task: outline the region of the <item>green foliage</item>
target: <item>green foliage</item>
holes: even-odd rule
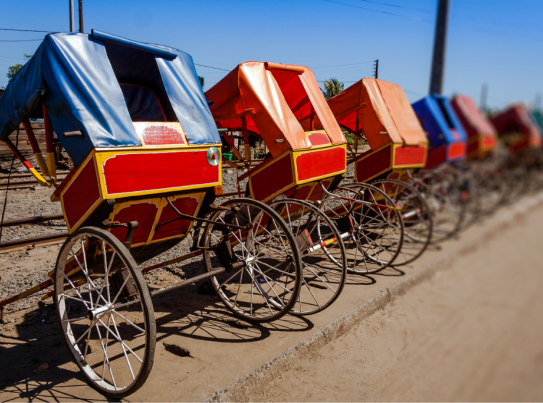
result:
[[[331,79],[324,81],[324,90],[321,89],[321,90],[323,94],[326,99],[329,99],[338,94],[344,90],[344,83],[340,82],[335,78],[331,78]]]
[[[15,64],[15,65],[8,67],[8,72],[6,76],[7,76],[10,81],[12,78],[23,66],[22,64]],[[27,60],[31,59],[33,55],[31,54],[29,55],[25,54],[24,56]]]
[[[345,138],[346,136],[347,141],[350,145],[354,145],[354,139],[355,135],[352,133],[348,132],[344,132]]]
[[[205,83],[205,78],[201,76],[198,76],[199,81],[202,88],[203,90]]]

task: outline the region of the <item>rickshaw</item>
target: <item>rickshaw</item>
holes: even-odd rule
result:
[[[458,119],[468,136],[467,157],[465,167],[481,197],[481,213],[491,213],[506,200],[508,192],[504,175],[504,170],[500,168],[501,162],[496,154],[497,148],[497,132],[491,123],[479,109],[471,97],[464,95],[455,95],[450,102]]]
[[[49,280],[24,293],[1,302],[1,306],[51,286],[60,325],[73,358],[91,385],[99,391],[119,398],[133,392],[143,385],[153,367],[156,339],[156,326],[152,298],[208,278],[216,294],[236,316],[255,323],[274,320],[291,311],[298,296],[302,273],[300,255],[294,235],[273,208],[253,199],[237,198],[218,203],[215,199],[222,194],[220,138],[199,82],[191,56],[174,48],[137,42],[93,30],[92,34],[62,33],[47,35],[31,59],[11,81],[0,101],[0,137],[41,183],[52,188],[51,201],[60,201],[69,234],[60,250],[54,270],[49,273]],[[55,134],[73,161],[74,167],[62,182],[56,181],[54,160],[40,161],[41,174],[26,161],[9,136],[30,118],[44,118],[48,148]],[[143,273],[175,263],[201,257],[206,271],[150,293]],[[187,242],[186,253],[169,260],[150,265],[146,262],[183,241],[191,233],[192,243]],[[34,144],[32,132],[28,130],[29,141]]]
[[[445,97],[438,95],[430,95],[412,104],[413,109],[428,137],[429,143],[428,157],[425,166],[411,182],[420,186],[419,190],[427,196],[434,213],[434,241],[438,242],[447,239],[457,233],[465,222],[470,223],[469,214],[476,215],[478,208],[478,199],[475,195],[474,189],[464,179],[459,170],[455,170],[454,164],[465,159],[467,155],[467,137],[450,104]],[[467,209],[471,201],[475,204],[475,208]]]
[[[330,270],[330,260],[341,270],[342,283],[347,272],[338,265],[339,259],[332,255],[330,247],[342,246],[340,240],[345,242],[347,270],[366,273],[386,265],[383,255],[397,255],[403,235],[397,231],[404,225],[395,210],[388,209],[394,205],[388,197],[380,203],[374,200],[377,189],[354,195],[356,211],[352,209],[341,212],[341,220],[336,220],[321,212],[322,200],[339,186],[346,169],[346,139],[330,111],[311,70],[303,66],[256,62],[246,62],[238,66],[206,93],[207,100],[214,103],[210,108],[218,127],[232,131],[241,131],[245,148],[245,158],[236,151],[239,160],[250,160],[249,136],[254,136],[263,140],[269,152],[266,158],[256,167],[247,166],[247,170],[238,180],[247,179],[247,195],[267,203],[278,211],[287,222],[302,215],[307,225],[295,220],[291,227],[296,234],[310,226],[314,238],[300,243],[304,268],[304,282],[300,293],[308,293],[308,302],[316,291],[306,279],[316,277],[314,273],[306,267],[308,260],[316,264],[314,256],[304,251],[317,241],[323,244],[322,235],[337,240],[319,251],[320,256],[319,270]],[[328,282],[323,286],[336,292],[330,298],[336,298],[341,286],[336,280],[333,285]],[[223,137],[234,146],[227,133]],[[318,308],[309,308],[309,312],[315,312]],[[319,301],[318,306],[327,306]]]
[[[540,181],[538,178],[541,156],[542,138],[541,131],[528,110],[523,104],[515,103],[505,110],[495,115],[491,118],[491,122],[496,129],[500,138],[509,150],[509,159],[506,164],[511,173],[509,182],[512,186],[512,193],[518,192],[522,194],[533,186],[537,186]]]
[[[354,136],[352,148],[348,143],[350,153],[348,164],[354,164],[354,183],[369,183],[386,193],[401,209],[404,226],[404,240],[400,254],[394,261],[395,266],[410,263],[420,256],[430,243],[432,236],[432,219],[430,209],[425,199],[415,187],[409,183],[409,173],[425,166],[428,140],[412,109],[402,88],[396,84],[373,78],[364,78],[327,101],[330,108],[340,126]],[[369,150],[358,151],[361,141],[369,146]]]

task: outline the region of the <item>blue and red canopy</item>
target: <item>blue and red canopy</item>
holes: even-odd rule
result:
[[[134,128],[133,121],[179,121],[190,144],[216,144],[221,142],[212,116],[202,90],[191,56],[174,48],[137,42],[94,31],[91,35],[75,33],[62,33],[47,35],[29,62],[12,78],[0,100],[0,141],[8,137],[23,120],[33,117],[41,117],[41,103],[43,102],[58,138],[77,167],[93,149],[99,147],[114,147],[141,146],[141,142]]]

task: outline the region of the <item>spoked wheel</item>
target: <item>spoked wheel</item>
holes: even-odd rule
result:
[[[444,241],[454,235],[461,229],[465,216],[466,204],[463,199],[461,190],[457,186],[454,181],[444,174],[434,171],[425,171],[412,178],[410,182],[424,197],[432,212],[433,228],[432,243],[436,243]]]
[[[350,271],[363,274],[379,272],[392,264],[400,253],[404,237],[404,226],[402,218],[397,209],[394,202],[383,192],[374,186],[362,183],[355,183],[339,187],[325,199],[322,205],[322,210],[337,226],[344,240],[347,256],[347,266]]]
[[[297,301],[291,313],[298,315],[307,315],[319,312],[331,305],[339,296],[344,287],[347,273],[347,265],[344,245],[339,232],[331,220],[311,203],[294,199],[283,199],[269,204],[273,209],[278,212],[294,235],[300,252],[303,269],[302,283]]]
[[[156,339],[156,328],[151,298],[143,276],[136,263],[124,245],[112,234],[99,228],[85,227],[74,232],[64,243],[59,254],[55,271],[55,299],[59,321],[69,348],[77,364],[93,387],[104,393],[118,398],[129,394],[141,387],[149,375],[153,365]]]
[[[444,175],[448,176],[448,180],[453,181],[460,191],[462,201],[466,205],[465,210],[462,228],[465,229],[474,224],[481,216],[481,201],[482,195],[479,188],[476,185],[475,178],[469,171],[463,170],[451,165]]]
[[[489,215],[494,213],[498,207],[505,203],[507,196],[507,187],[505,175],[500,171],[496,169],[492,170],[488,169],[480,172],[476,171],[474,174],[475,179],[475,183],[481,195],[481,215]]]
[[[400,209],[404,225],[404,235],[403,244],[400,253],[392,265],[396,266],[404,265],[412,262],[420,256],[427,248],[431,241],[433,229],[432,215],[429,207],[425,199],[415,187],[403,181],[388,179],[380,179],[370,183],[387,194],[395,203]]]
[[[206,225],[200,243],[204,250],[204,263],[208,271],[224,267],[227,271],[211,278],[211,283],[217,294],[229,309],[240,318],[255,322],[264,322],[278,319],[292,310],[298,298],[302,276],[302,266],[299,250],[294,236],[286,224],[273,209],[261,202],[245,198],[227,200],[220,208],[214,211],[209,219],[217,223]],[[243,229],[225,226],[220,224],[227,224],[250,229]]]

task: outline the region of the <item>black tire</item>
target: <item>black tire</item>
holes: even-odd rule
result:
[[[339,232],[330,219],[312,204],[306,201],[285,198],[271,203],[270,206],[279,213],[294,235],[300,250],[303,269],[303,277],[299,295],[291,314],[303,316],[317,313],[329,307],[340,295],[344,287],[347,274],[347,266],[345,248]],[[332,241],[328,246],[321,246],[328,241]]]
[[[423,254],[431,242],[433,231],[433,223],[431,210],[421,193],[413,186],[403,181],[391,179],[381,179],[369,182],[388,195],[395,203],[398,207],[402,207],[402,217],[404,225],[404,237],[402,247],[399,255],[393,263],[394,266],[401,266],[412,262]]]
[[[237,229],[228,230],[226,226],[207,223],[200,239],[200,244],[204,249],[204,263],[208,272],[227,265],[225,259],[242,265],[228,270],[224,273],[210,278],[213,289],[229,310],[242,319],[256,323],[277,320],[291,311],[298,297],[302,280],[302,266],[300,254],[294,236],[283,220],[272,208],[261,202],[246,198],[238,198],[225,201],[220,208],[213,212],[209,219],[217,222],[245,226],[250,223],[253,227],[248,232]],[[226,250],[229,257],[225,258],[224,250]]]
[[[90,385],[102,393],[112,396],[118,399],[133,393],[143,385],[152,370],[156,343],[156,326],[153,307],[149,291],[140,269],[126,247],[111,233],[95,227],[83,227],[71,234],[61,247],[55,270],[55,300],[59,322],[67,344],[77,364],[87,379]]]

